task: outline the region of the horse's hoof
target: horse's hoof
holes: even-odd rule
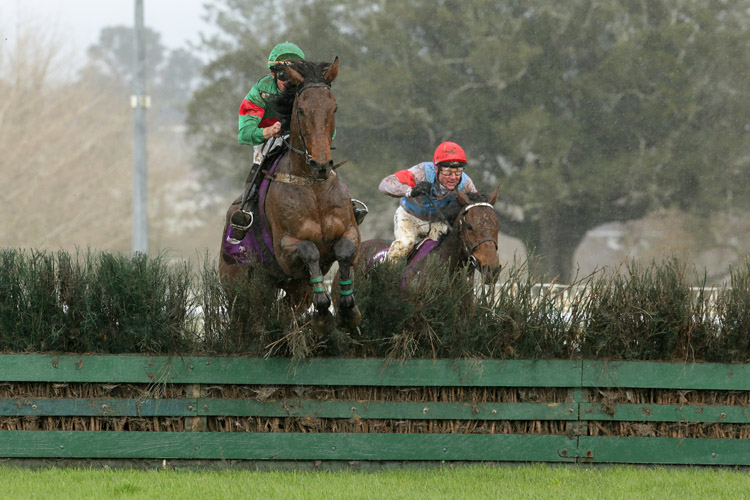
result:
[[[353,293],[348,295],[340,295],[338,301],[337,310],[350,310],[356,307],[355,299]]]
[[[318,333],[327,333],[333,330],[333,317],[331,313],[327,308],[322,310],[317,310],[312,314],[311,324],[314,331]]]
[[[353,308],[339,309],[337,313],[338,322],[340,327],[350,330],[355,328],[361,323],[362,317],[360,311],[356,305]]]
[[[331,299],[330,295],[326,292],[316,293],[313,296],[313,307],[318,311],[325,311],[329,313],[328,309],[331,304]]]

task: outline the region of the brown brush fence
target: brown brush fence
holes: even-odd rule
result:
[[[142,459],[210,461],[232,465],[244,461],[359,464],[390,462],[501,461],[750,465],[750,365],[612,361],[468,360],[412,360],[391,363],[380,359],[307,359],[204,357],[154,357],[144,356],[0,354],[0,456],[4,459]]]

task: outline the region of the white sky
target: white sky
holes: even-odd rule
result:
[[[85,60],[86,49],[97,42],[100,30],[105,27],[119,25],[134,26],[135,0],[0,0],[0,41],[4,44],[12,44],[16,26],[32,26],[64,35],[65,44],[71,44],[68,48]],[[209,0],[144,0],[144,21],[146,26],[161,34],[162,44],[171,49],[182,47],[189,41],[197,43],[200,39],[200,32],[210,32],[211,28],[202,21],[204,10],[202,5]]]

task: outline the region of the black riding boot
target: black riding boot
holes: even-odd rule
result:
[[[239,242],[244,238],[254,221],[254,214],[252,210],[257,206],[257,195],[259,191],[259,186],[262,176],[257,174],[261,166],[255,162],[251,168],[246,183],[238,210],[233,213],[230,219],[233,239]]]

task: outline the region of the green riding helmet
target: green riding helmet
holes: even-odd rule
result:
[[[269,69],[282,61],[293,60],[305,60],[305,54],[297,45],[291,42],[283,42],[276,45],[269,54],[268,61],[268,65]]]

